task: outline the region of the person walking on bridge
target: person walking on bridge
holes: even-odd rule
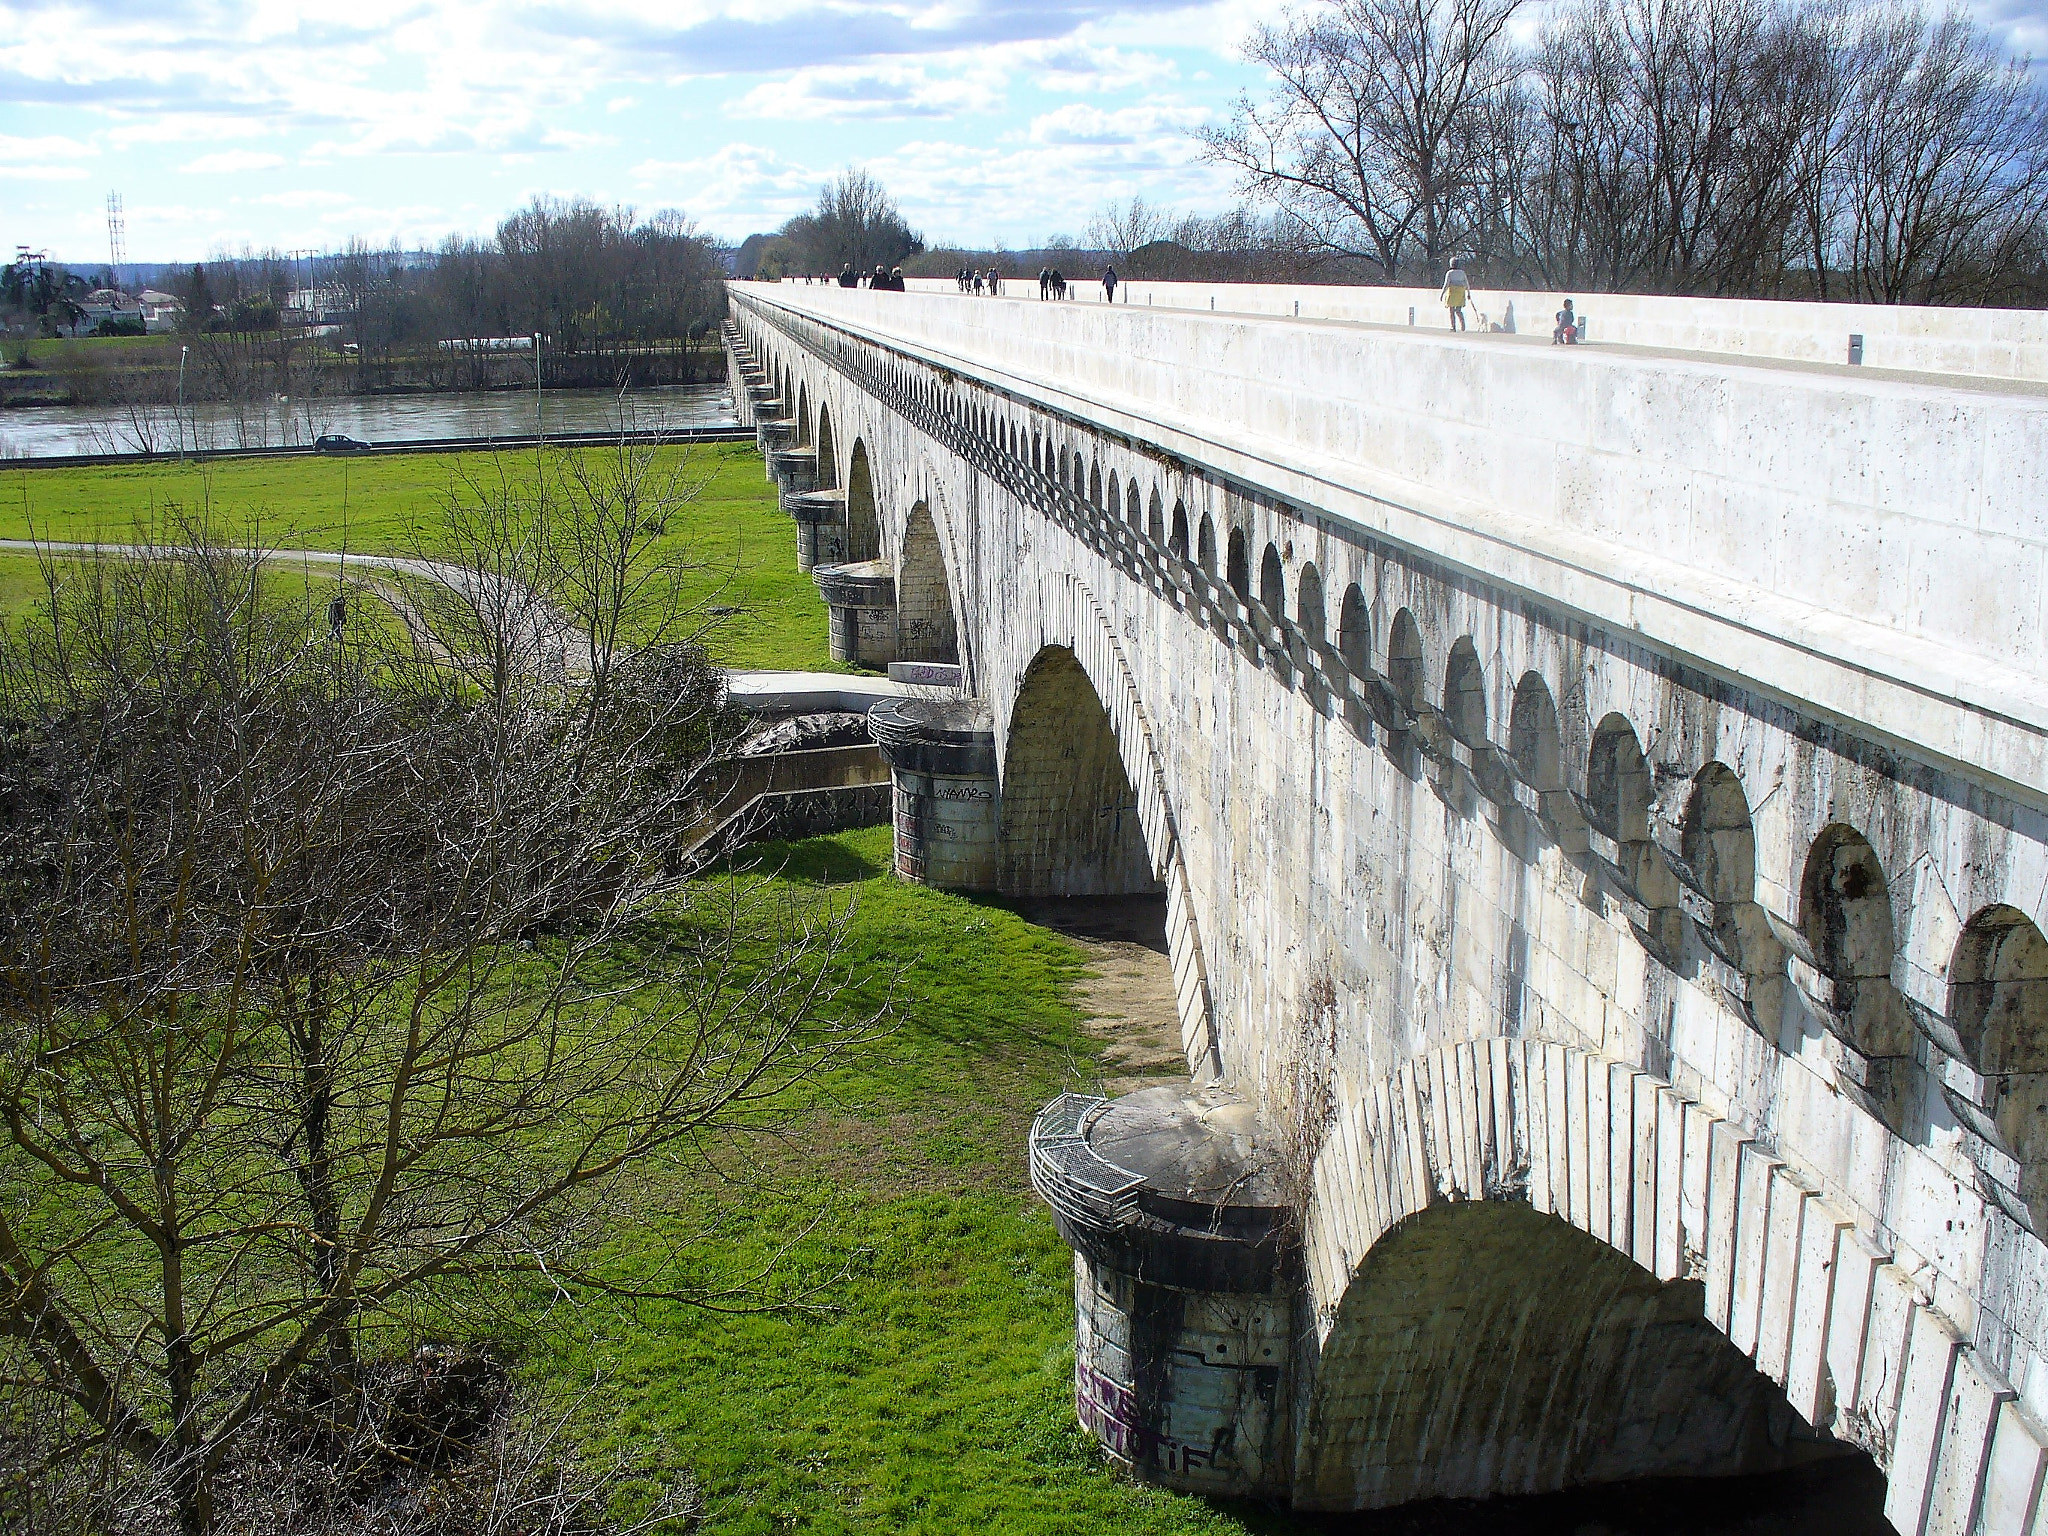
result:
[[[1446,273],[1440,298],[1449,311],[1450,329],[1456,331],[1466,330],[1464,311],[1470,296],[1466,274],[1457,263],[1453,262]]]
[[[1039,277],[1039,287],[1041,301],[1049,300],[1051,294],[1052,275],[1050,267],[1042,267]]]
[[[842,271],[838,279],[838,284],[843,288],[856,288],[859,284],[859,280],[849,262],[843,266]]]
[[[1118,281],[1113,265],[1105,265],[1102,281],[1105,297],[1105,302],[1114,304],[1115,300],[1115,293]]]

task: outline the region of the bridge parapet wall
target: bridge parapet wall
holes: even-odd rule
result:
[[[746,300],[852,327],[881,344],[1215,469],[1235,479],[1649,639],[1725,675],[2037,796],[2048,782],[2048,398],[1693,359],[1493,344],[1486,338],[1270,324],[1242,317],[1080,304],[1042,306],[784,285],[736,289]]]
[[[1555,315],[1569,298],[1590,323],[1589,340],[1596,346],[1620,345],[1849,367],[1851,337],[1862,339],[1862,368],[1953,376],[1976,381],[2048,382],[2048,315],[2036,310],[1806,302],[1527,290],[1473,290],[1468,319],[1481,332],[1503,328],[1547,342]],[[1449,321],[1436,288],[1158,281],[1125,277],[1116,290],[1119,305],[1292,319],[1445,329]],[[1088,272],[1075,286],[1075,302],[1100,302],[1099,272]],[[958,293],[948,279],[911,279],[912,290],[935,294]],[[1022,295],[1029,287],[1012,279],[1009,292]]]

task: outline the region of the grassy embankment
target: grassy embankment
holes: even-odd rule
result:
[[[1024,1180],[1023,1144],[1030,1117],[1050,1096],[1089,1077],[1096,1054],[1070,994],[1082,962],[1070,942],[992,905],[904,884],[887,874],[891,832],[881,828],[752,850],[742,868],[821,900],[853,897],[851,1017],[889,997],[894,1024],[831,1076],[778,1141],[722,1160],[749,1170],[721,1180],[688,1170],[658,1174],[644,1201],[653,1216],[606,1259],[614,1283],[649,1284],[649,1259],[724,1211],[723,1239],[683,1262],[681,1279],[711,1286],[750,1276],[792,1239],[775,1288],[822,1282],[814,1310],[730,1316],[675,1303],[586,1303],[526,1348],[521,1374],[534,1390],[575,1401],[582,1434],[638,1456],[652,1448],[701,1479],[718,1536],[767,1536],[775,1532],[1201,1533],[1296,1529],[1263,1511],[1220,1509],[1113,1477],[1072,1419],[1072,1258]]]
[[[529,484],[535,468],[531,452],[481,453],[379,455],[363,459],[303,457],[110,467],[0,469],[0,538],[127,543],[171,508],[210,509],[217,526],[232,531],[254,526],[261,541],[270,547],[403,554],[413,552],[412,525],[431,526],[435,509],[467,477],[505,476]],[[692,601],[738,612],[719,616],[706,641],[715,659],[729,666],[847,671],[828,658],[826,612],[810,579],[797,569],[793,525],[781,515],[757,454],[746,444],[715,444],[680,451],[705,481],[669,538],[697,566],[686,585]],[[0,605],[13,612],[40,587],[33,556],[0,554]],[[305,578],[318,591],[332,582],[332,569],[314,566]]]

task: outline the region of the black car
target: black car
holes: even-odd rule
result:
[[[370,445],[364,442],[342,434],[325,434],[316,438],[313,447],[316,452],[354,452],[369,451]]]

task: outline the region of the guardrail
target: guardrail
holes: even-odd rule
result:
[[[97,454],[69,454],[0,459],[0,470],[19,468],[64,468],[232,459],[305,456],[361,458],[387,454],[520,449],[545,445],[564,446],[624,444],[657,446],[754,441],[754,431],[734,424],[618,432],[575,432],[503,434],[377,442],[349,450],[323,450],[307,445],[220,448],[199,450]]]

